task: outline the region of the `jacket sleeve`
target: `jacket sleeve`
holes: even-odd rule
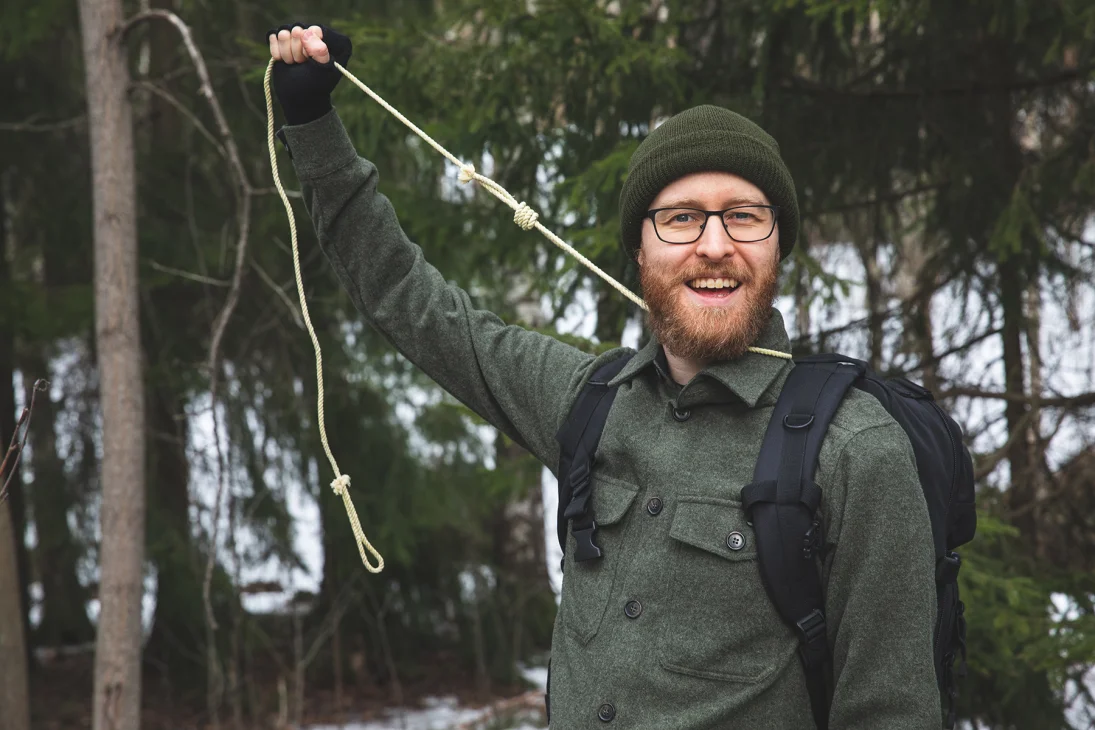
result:
[[[421,248],[407,239],[389,200],[377,190],[378,176],[375,166],[357,154],[335,110],[319,119],[303,125],[282,127],[281,135],[290,152],[320,245],[360,314],[409,360],[460,401],[554,469],[558,454],[555,433],[577,388],[594,357],[556,339],[515,326],[507,326],[494,313],[474,308],[467,293],[449,282],[424,259]]]
[[[938,730],[943,725],[933,660],[933,637],[936,608],[934,584],[934,557],[928,513],[908,438],[899,425],[892,422],[861,430],[847,441],[835,465],[834,477],[846,493],[839,519],[839,539],[828,560],[826,611],[833,662],[834,691],[830,717],[830,730]]]

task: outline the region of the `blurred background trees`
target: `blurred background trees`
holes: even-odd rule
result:
[[[192,29],[254,194],[246,210],[219,130],[177,29],[159,20],[134,25],[127,34],[136,167],[144,383],[147,497],[144,653],[146,724],[155,728],[159,711],[243,727],[372,702],[401,702],[466,677],[484,698],[518,684],[517,662],[537,662],[548,648],[556,603],[547,578],[540,466],[413,370],[353,311],[319,252],[298,199],[304,279],[326,358],[328,430],[368,534],[388,560],[380,576],[364,574],[341,505],[330,490],[315,425],[312,352],[296,308],[284,210],[270,187],[262,90],[266,29],[291,20],[332,24],[355,40],[351,70],[454,152],[537,208],[544,223],[634,288],[618,246],[617,199],[630,154],[652,125],[693,103],[720,103],[754,118],[777,138],[798,186],[805,227],[779,299],[799,352],[838,349],[927,384],[964,424],[980,477],[981,534],[964,554],[970,670],[960,698],[961,715],[994,728],[1062,728],[1092,701],[1082,680],[1095,662],[1095,265],[1095,6],[1082,0],[947,3],[940,0],[731,0],[271,2],[146,0],[124,3],[127,16],[158,8],[173,11]],[[28,447],[6,503],[16,539],[0,544],[0,594],[19,594],[35,725],[90,709],[90,665],[67,656],[93,640],[98,616],[102,434],[92,278],[92,198],[86,91],[76,4],[49,0],[1,9],[0,198],[4,254],[0,259],[0,382],[0,443],[7,443],[34,379],[53,382],[37,401]],[[455,184],[455,171],[367,97],[343,82],[334,100],[361,154],[375,161],[407,232],[446,275],[507,320],[559,334],[592,351],[644,337],[635,308],[539,238],[520,231],[492,198]],[[248,227],[240,297],[222,341],[214,400],[208,361],[214,323],[229,293],[244,219]],[[208,632],[202,585],[210,555],[215,562],[209,600],[219,629]],[[59,672],[73,682],[67,703],[49,700],[48,680]],[[285,183],[296,186],[287,157],[279,150]],[[216,506],[219,459],[227,488]]]

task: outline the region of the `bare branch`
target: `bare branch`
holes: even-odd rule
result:
[[[941,392],[937,397],[941,399],[957,397],[966,397],[992,399],[1029,404],[1037,401],[1040,407],[1061,408],[1080,408],[1095,405],[1095,392],[1052,398],[1041,398],[1022,393],[989,391],[976,388],[958,387]]]
[[[1032,419],[1032,412],[1027,412],[1017,424],[1015,429],[1010,434],[1004,445],[992,452],[976,459],[974,479],[978,481],[988,476],[1007,455],[1020,437],[1024,435]]]
[[[154,269],[161,272],[177,276],[200,283],[220,287],[225,287],[229,286],[230,282],[201,275],[164,265],[152,260],[149,265]]]
[[[194,42],[190,28],[179,16],[169,10],[153,9],[138,14],[127,20],[118,32],[124,38],[132,28],[141,23],[153,19],[160,19],[171,23],[179,32],[190,56],[200,80],[200,93],[206,97],[214,117],[219,134],[223,140],[233,172],[237,177],[237,182],[243,190],[249,191],[250,187],[236,144],[220,104],[215,94],[204,58]]]
[[[252,261],[252,265],[259,274],[260,278],[271,288],[286,305],[293,317],[294,321],[301,330],[305,328],[296,304],[292,300],[285,292],[256,261]]]
[[[907,198],[917,196],[931,192],[937,192],[946,188],[950,183],[944,182],[920,185],[901,191],[896,191],[886,195],[881,195],[874,198],[844,203],[829,208],[816,210],[806,210],[802,212],[802,218],[811,218],[841,212],[847,212],[864,208],[868,208],[884,204],[899,202]]]
[[[0,489],[0,505],[7,499],[10,483],[18,468],[19,461],[26,444],[29,433],[29,427],[37,392],[46,390],[50,384],[48,380],[38,379],[32,386],[29,406],[24,408],[16,424],[9,447],[0,466],[0,479],[3,479],[4,472],[8,471],[8,475]],[[25,425],[26,429],[21,442],[19,442],[19,432]],[[14,457],[9,470],[9,461]]]
[[[222,157],[228,157],[224,148],[197,116],[172,94],[155,83],[137,80],[132,82],[132,87],[146,90],[158,96],[165,101],[190,120],[195,127],[217,150]]]
[[[1095,68],[1095,64],[1084,67],[1068,69],[1040,78],[1024,79],[1009,83],[988,83],[984,82],[919,89],[911,88],[874,87],[854,88],[849,86],[839,87],[822,84],[800,76],[791,77],[781,88],[785,91],[827,96],[847,96],[865,98],[908,98],[1002,94],[1048,87],[1084,81]]]
[[[0,122],[0,131],[13,132],[23,132],[40,133],[61,131],[84,125],[87,119],[86,113],[72,118],[55,122],[37,123],[33,121],[38,115],[33,115],[23,122],[14,123],[6,122]]]
[[[257,188],[252,190],[253,195],[260,195],[277,194],[278,192],[276,188]],[[303,194],[301,190],[288,189],[284,190],[286,197],[297,199],[303,199]]]

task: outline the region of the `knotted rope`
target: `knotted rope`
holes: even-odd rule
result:
[[[264,85],[268,118],[267,129],[268,145],[274,182],[287,213],[290,228],[297,287],[302,313],[313,344],[316,356],[318,395],[318,421],[322,444],[336,477],[330,484],[335,494],[342,497],[350,521],[363,563],[373,573],[381,572],[384,565],[383,558],[368,541],[363,532],[349,493],[350,477],[341,472],[328,444],[324,420],[322,360],[320,346],[309,316],[302,283],[295,218],[280,179],[276,157],[271,79],[274,62],[272,58],[266,70]],[[462,161],[443,147],[340,64],[332,60],[333,64],[347,79],[368,95],[459,169],[458,180],[462,184],[475,181],[514,211],[514,223],[525,230],[536,229],[555,245],[581,263],[620,293],[645,311],[649,311],[644,301],[539,222],[537,213],[524,201],[519,201],[498,183],[476,171],[474,165]],[[790,360],[791,354],[765,348],[749,347],[750,352]],[[377,558],[377,566],[370,565],[366,554],[366,549]]]

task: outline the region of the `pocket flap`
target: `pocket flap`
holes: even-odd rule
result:
[[[670,532],[670,537],[728,560],[754,560],[757,556],[754,531],[748,522],[740,501],[714,498],[684,496],[678,500]]]
[[[613,478],[594,475],[592,481],[592,494],[593,516],[598,525],[610,525],[616,523],[622,518],[637,495],[638,487]]]

